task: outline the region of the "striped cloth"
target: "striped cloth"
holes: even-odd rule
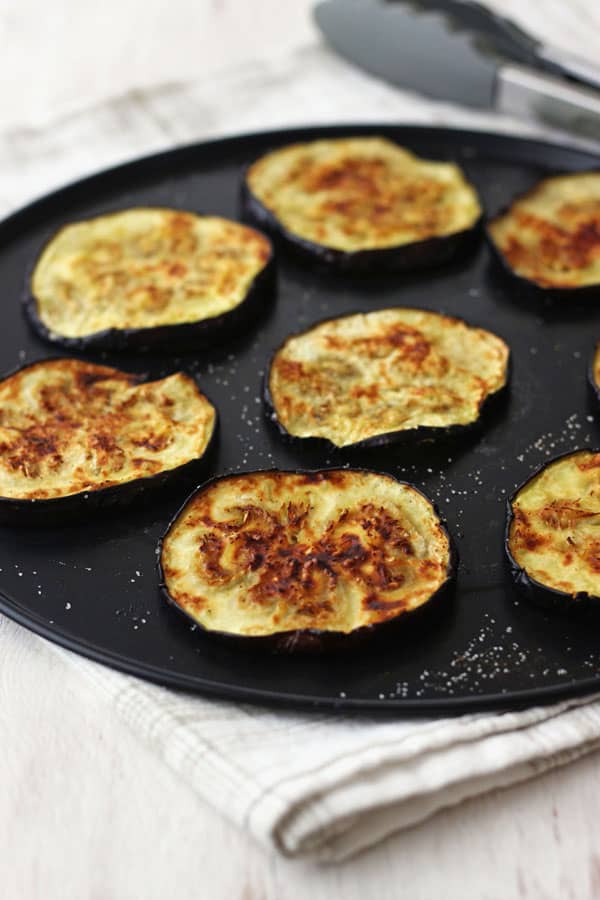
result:
[[[591,751],[600,745],[600,701],[594,697],[518,712],[470,715],[449,719],[392,721],[267,710],[180,694],[116,673],[62,650],[67,677],[83,673],[129,726],[208,803],[266,845],[284,854],[333,861],[343,859],[385,837],[465,798],[522,780]],[[13,127],[0,136],[0,207],[5,213],[32,197],[83,174],[128,158],[183,142],[229,132],[310,122],[401,120],[515,129],[516,123],[467,113],[399,92],[356,71],[315,43],[277,60],[245,63],[202,82],[132,91],[82,112],[71,112],[46,127]],[[520,134],[535,130],[518,124]]]
[[[575,759],[600,747],[600,696],[525,711],[461,716],[450,719],[386,721],[363,717],[343,717],[314,712],[291,713],[191,697],[113,672],[64,651],[58,651],[97,686],[126,724],[190,785],[190,789],[266,846],[289,856],[307,856],[330,863],[344,859],[398,830],[420,822],[437,811],[483,792],[513,784]]]

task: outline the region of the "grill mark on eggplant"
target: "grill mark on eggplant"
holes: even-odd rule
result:
[[[208,630],[255,637],[285,634],[286,648],[290,631],[319,631],[346,634],[364,628],[371,628],[424,605],[449,581],[453,570],[450,540],[430,501],[414,488],[386,475],[358,470],[325,470],[311,473],[261,472],[218,478],[192,496],[170,526],[161,544],[161,575],[167,598]],[[210,608],[195,599],[211,596]]]

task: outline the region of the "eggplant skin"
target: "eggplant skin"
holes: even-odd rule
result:
[[[600,171],[553,176],[543,180],[518,198],[485,225],[486,235],[496,261],[509,279],[533,296],[557,300],[600,300]]]
[[[209,635],[243,648],[278,653],[314,653],[351,649],[387,636],[443,604],[455,577],[457,559],[454,545],[432,502],[415,487],[386,474],[360,469],[328,469],[316,471],[265,470],[216,477],[197,489],[176,514],[158,546],[160,587],[166,601]]]
[[[591,359],[588,371],[588,383],[593,397],[597,406],[600,406],[600,340],[596,342],[596,343],[594,352]]]
[[[94,511],[108,510],[149,496],[164,485],[202,474],[214,448],[218,422],[216,409],[190,377],[180,372],[157,381],[147,381],[141,376],[75,359],[57,358],[30,363],[0,380],[0,522],[7,524],[45,524],[85,518]]]
[[[517,489],[508,502],[504,544],[510,573],[519,591],[537,605],[561,611],[600,609],[600,538],[595,533],[600,522],[600,451],[586,448],[563,454],[541,467]]]
[[[395,143],[379,137],[322,140],[285,146],[269,153],[250,165],[244,175],[241,191],[242,216],[273,236],[278,237],[304,258],[349,274],[420,269],[443,264],[470,251],[477,244],[482,220],[482,210],[476,193],[456,164],[420,159]]]
[[[365,449],[397,443],[411,443],[453,438],[474,428],[480,421],[484,406],[499,396],[508,385],[510,350],[503,340],[491,332],[468,325],[461,320],[423,309],[392,308],[323,320],[305,331],[289,336],[275,352],[265,378],[264,396],[267,415],[284,439],[292,442],[323,441],[323,449]]]
[[[275,294],[276,277],[273,247],[266,236],[242,224],[214,216],[202,216],[178,210],[158,208],[133,208],[64,226],[47,243],[28,276],[23,299],[24,314],[35,331],[43,340],[76,352],[193,349],[228,340],[254,324],[270,306]]]

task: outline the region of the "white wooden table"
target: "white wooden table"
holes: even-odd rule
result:
[[[0,618],[0,896],[9,900],[115,900],[144,898],[282,900],[379,897],[383,898],[577,898],[600,897],[600,844],[596,827],[600,779],[600,753],[522,785],[468,802],[392,839],[347,864],[326,868],[269,856],[203,804],[111,714],[88,685],[75,683],[72,669],[37,637]],[[31,0],[11,5],[0,0],[0,161],[19,157],[20,178],[0,180],[0,201],[5,209],[50,186],[118,159],[208,134],[296,121],[369,118],[372,110],[360,106],[353,73],[321,50],[306,15],[308,1],[259,0],[253,3],[115,0],[93,7],[70,0],[43,5]],[[569,6],[548,0],[524,10],[513,0],[495,4],[572,48],[599,35],[600,17],[593,0],[579,0]],[[100,157],[89,144],[74,149],[67,162],[50,146],[43,158],[37,155],[41,124],[51,122],[64,136],[84,116],[95,128],[122,125],[123,138]],[[431,109],[382,85],[376,96],[389,117],[465,122],[473,118],[446,107]],[[327,91],[342,73],[346,82],[333,105]],[[176,87],[175,81],[204,76],[192,89]],[[138,116],[135,143],[129,139],[127,120]],[[226,117],[218,115],[226,101],[229,107]],[[173,122],[173,103],[181,112]],[[145,89],[162,84],[157,93]]]

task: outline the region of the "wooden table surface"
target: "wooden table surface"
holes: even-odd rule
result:
[[[271,856],[205,806],[115,716],[87,683],[79,683],[66,661],[40,639],[0,617],[0,896],[9,900],[137,900],[141,898],[284,900],[379,897],[384,898],[575,898],[600,897],[600,842],[595,827],[600,795],[600,753],[518,786],[467,802],[391,839],[344,865],[325,867]],[[474,117],[445,106],[433,106],[373,83],[361,94],[361,76],[327,55],[307,18],[308,0],[257,0],[253,3],[109,0],[93,10],[74,0],[57,0],[43,9],[35,0],[25,0],[17,7],[0,0],[0,203],[5,210],[54,184],[120,159],[207,135],[292,122],[379,117],[463,123]],[[546,0],[522,10],[520,3],[497,1],[494,5],[574,49],[599,37],[600,13],[594,0],[566,4]],[[96,153],[91,139],[71,148],[68,156],[49,139],[43,123],[52,123],[53,135],[112,127],[115,139]],[[18,173],[2,177],[2,163]],[[193,86],[177,85],[189,77],[197,80]]]

